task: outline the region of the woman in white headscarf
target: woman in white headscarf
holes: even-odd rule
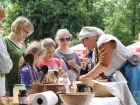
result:
[[[117,69],[132,55],[128,49],[115,37],[112,35],[106,34],[100,29],[96,27],[95,27],[85,26],[87,27],[83,27],[80,32],[78,38],[84,46],[88,48],[89,50],[93,50],[94,48],[95,57],[94,55],[94,60],[95,66],[91,71],[86,74],[80,77],[83,78],[93,78],[97,76],[98,75],[103,74],[105,75],[100,75],[104,78],[106,77],[104,76],[109,76]]]

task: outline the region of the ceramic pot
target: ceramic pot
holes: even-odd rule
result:
[[[92,89],[93,87],[92,92],[94,92],[94,81],[93,83],[92,78],[79,78],[80,83],[87,84],[87,85],[92,87]]]
[[[92,92],[92,87],[87,85],[88,84],[77,84],[77,87],[76,92]]]

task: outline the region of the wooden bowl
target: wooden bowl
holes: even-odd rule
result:
[[[9,105],[13,105],[14,104],[13,101],[13,97],[1,97],[0,100],[0,105],[8,105],[9,102]]]
[[[90,94],[92,93],[68,93],[66,94],[59,94],[60,99],[64,102],[65,105],[86,105],[91,101],[95,94],[94,93]]]
[[[44,93],[46,91],[53,91],[55,93],[60,92],[58,91],[65,92],[66,92],[66,88],[65,88],[64,84],[54,83],[52,84],[43,84],[43,89]]]

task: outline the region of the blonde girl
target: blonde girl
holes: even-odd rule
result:
[[[40,67],[44,66],[42,65],[47,65],[50,71],[51,70],[58,70],[58,69],[61,65],[61,61],[59,59],[55,58],[54,59],[54,54],[56,45],[54,41],[50,38],[47,38],[42,41],[42,46],[46,48],[46,55],[45,55],[43,60],[40,64]]]
[[[33,70],[32,74],[34,78],[34,80],[39,80],[39,75],[37,70],[36,67],[38,67],[40,63],[43,59],[46,52],[46,49],[45,48],[41,46],[41,42],[40,42],[35,41],[31,43],[28,47],[26,51],[26,54],[24,55],[28,54],[32,54],[34,55]],[[19,73],[20,81],[21,83],[26,85],[26,88],[28,88],[32,81],[32,77],[30,75],[30,71],[29,72],[28,67],[25,63],[25,61],[23,57],[20,59],[20,63],[19,67],[20,69]],[[32,69],[32,68],[30,65],[30,69],[31,71]]]

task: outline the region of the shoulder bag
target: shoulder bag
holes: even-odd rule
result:
[[[59,50],[57,50],[57,52],[62,58],[71,68],[72,69],[67,71],[67,72],[69,76],[70,81],[73,82],[71,81],[75,81],[79,80],[80,75],[78,73],[76,69],[71,66],[67,63],[67,59],[61,54]],[[75,77],[74,75],[75,73]],[[74,74],[73,75],[73,73],[74,73]],[[75,79],[76,80],[74,80],[74,79]]]

